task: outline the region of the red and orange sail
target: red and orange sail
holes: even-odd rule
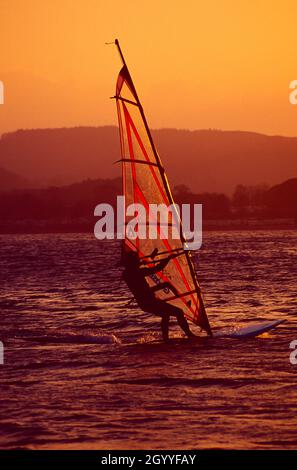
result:
[[[132,204],[141,204],[149,214],[149,204],[164,204],[168,206],[175,207],[165,172],[151,136],[137,93],[117,41],[116,42],[124,64],[119,74],[116,86],[116,99],[121,143],[123,190],[126,208]],[[161,222],[157,220],[157,233],[155,239],[135,237],[129,237],[129,232],[125,234],[124,245],[124,251],[135,250],[140,258],[146,260],[148,265],[174,253],[179,255],[168,263],[165,269],[154,275],[147,277],[147,282],[153,287],[160,282],[168,282],[175,287],[174,292],[167,288],[156,291],[155,296],[182,309],[187,318],[211,334],[211,331],[203,303],[190,252],[184,248],[186,242],[181,230],[178,238],[169,230],[165,239]],[[170,221],[171,225],[178,226],[180,222],[178,212],[174,209]],[[149,258],[154,252],[154,259]],[[129,221],[126,216],[126,225]]]

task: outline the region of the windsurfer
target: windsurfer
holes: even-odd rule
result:
[[[124,265],[125,267],[123,277],[129,288],[134,296],[137,303],[142,310],[151,313],[161,316],[161,328],[164,341],[168,341],[169,320],[170,316],[175,316],[179,325],[186,335],[190,338],[195,336],[191,331],[182,309],[166,302],[155,297],[154,292],[161,289],[170,289],[176,296],[178,293],[174,286],[167,282],[162,282],[151,288],[146,280],[146,276],[150,276],[162,271],[169,262],[170,260],[179,255],[173,254],[155,263],[155,265],[151,267],[142,267],[137,252],[129,251],[124,258]]]

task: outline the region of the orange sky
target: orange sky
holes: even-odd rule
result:
[[[5,104],[0,106],[0,132],[21,128],[116,124],[115,106],[108,96],[113,95],[116,75],[120,67],[120,61],[115,48],[103,44],[118,37],[152,128],[169,127],[196,129],[207,128],[251,130],[272,134],[297,135],[297,107],[289,104],[289,83],[297,78],[296,47],[297,25],[297,2],[289,0],[280,1],[252,0],[182,1],[89,0],[0,0],[0,78],[5,84]]]

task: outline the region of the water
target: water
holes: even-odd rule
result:
[[[120,449],[199,448],[294,448],[297,444],[296,366],[289,364],[290,342],[297,338],[296,309],[297,231],[254,232],[209,232],[204,234],[203,249],[194,256],[203,290],[210,321],[214,329],[245,325],[251,322],[283,318],[288,321],[271,333],[257,339],[239,340],[218,338],[211,340],[204,337],[199,342],[175,341],[170,345],[151,341],[160,338],[158,319],[125,304],[131,297],[124,284],[120,282],[118,242],[97,242],[92,235],[76,234],[23,235],[0,237],[1,339],[5,346],[5,364],[0,366],[1,388],[0,448],[48,448]],[[171,336],[181,336],[179,329],[171,326]]]

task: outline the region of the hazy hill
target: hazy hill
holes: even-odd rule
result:
[[[3,168],[0,168],[0,190],[5,191],[7,191],[15,189],[21,189],[30,187],[32,184],[31,182],[23,177],[16,174]]]
[[[155,141],[172,186],[185,182],[195,192],[206,192],[204,191],[231,193],[237,184],[252,185],[263,183],[273,185],[297,175],[297,138],[264,135],[249,132],[206,130],[193,131],[170,129],[153,130]],[[112,163],[120,158],[118,128],[110,126],[96,128],[88,127],[53,129],[22,130],[3,135],[0,141],[0,166],[31,180],[38,184],[48,185],[53,184],[59,185],[71,183],[89,178],[112,178],[120,175],[120,166]]]
[[[295,216],[297,219],[297,178],[293,178],[273,187],[268,191],[265,198],[267,206],[269,207],[270,215],[275,217],[277,216],[290,217]]]
[[[45,129],[29,130],[20,130],[12,133],[4,134],[0,140],[0,165],[25,177],[29,177],[38,184],[49,185],[63,185],[83,180],[89,178],[116,176],[120,169],[111,163],[120,158],[119,151],[118,133],[115,127],[92,128],[82,127],[80,128]]]
[[[88,180],[61,187],[52,186],[47,188],[31,189],[22,189],[10,191],[0,192],[1,199],[0,212],[0,220],[15,220],[20,221],[24,219],[35,219],[46,220],[62,218],[72,218],[87,217],[94,220],[94,209],[97,204],[101,202],[106,202],[115,205],[117,195],[121,194],[121,182],[120,178],[110,180]]]

